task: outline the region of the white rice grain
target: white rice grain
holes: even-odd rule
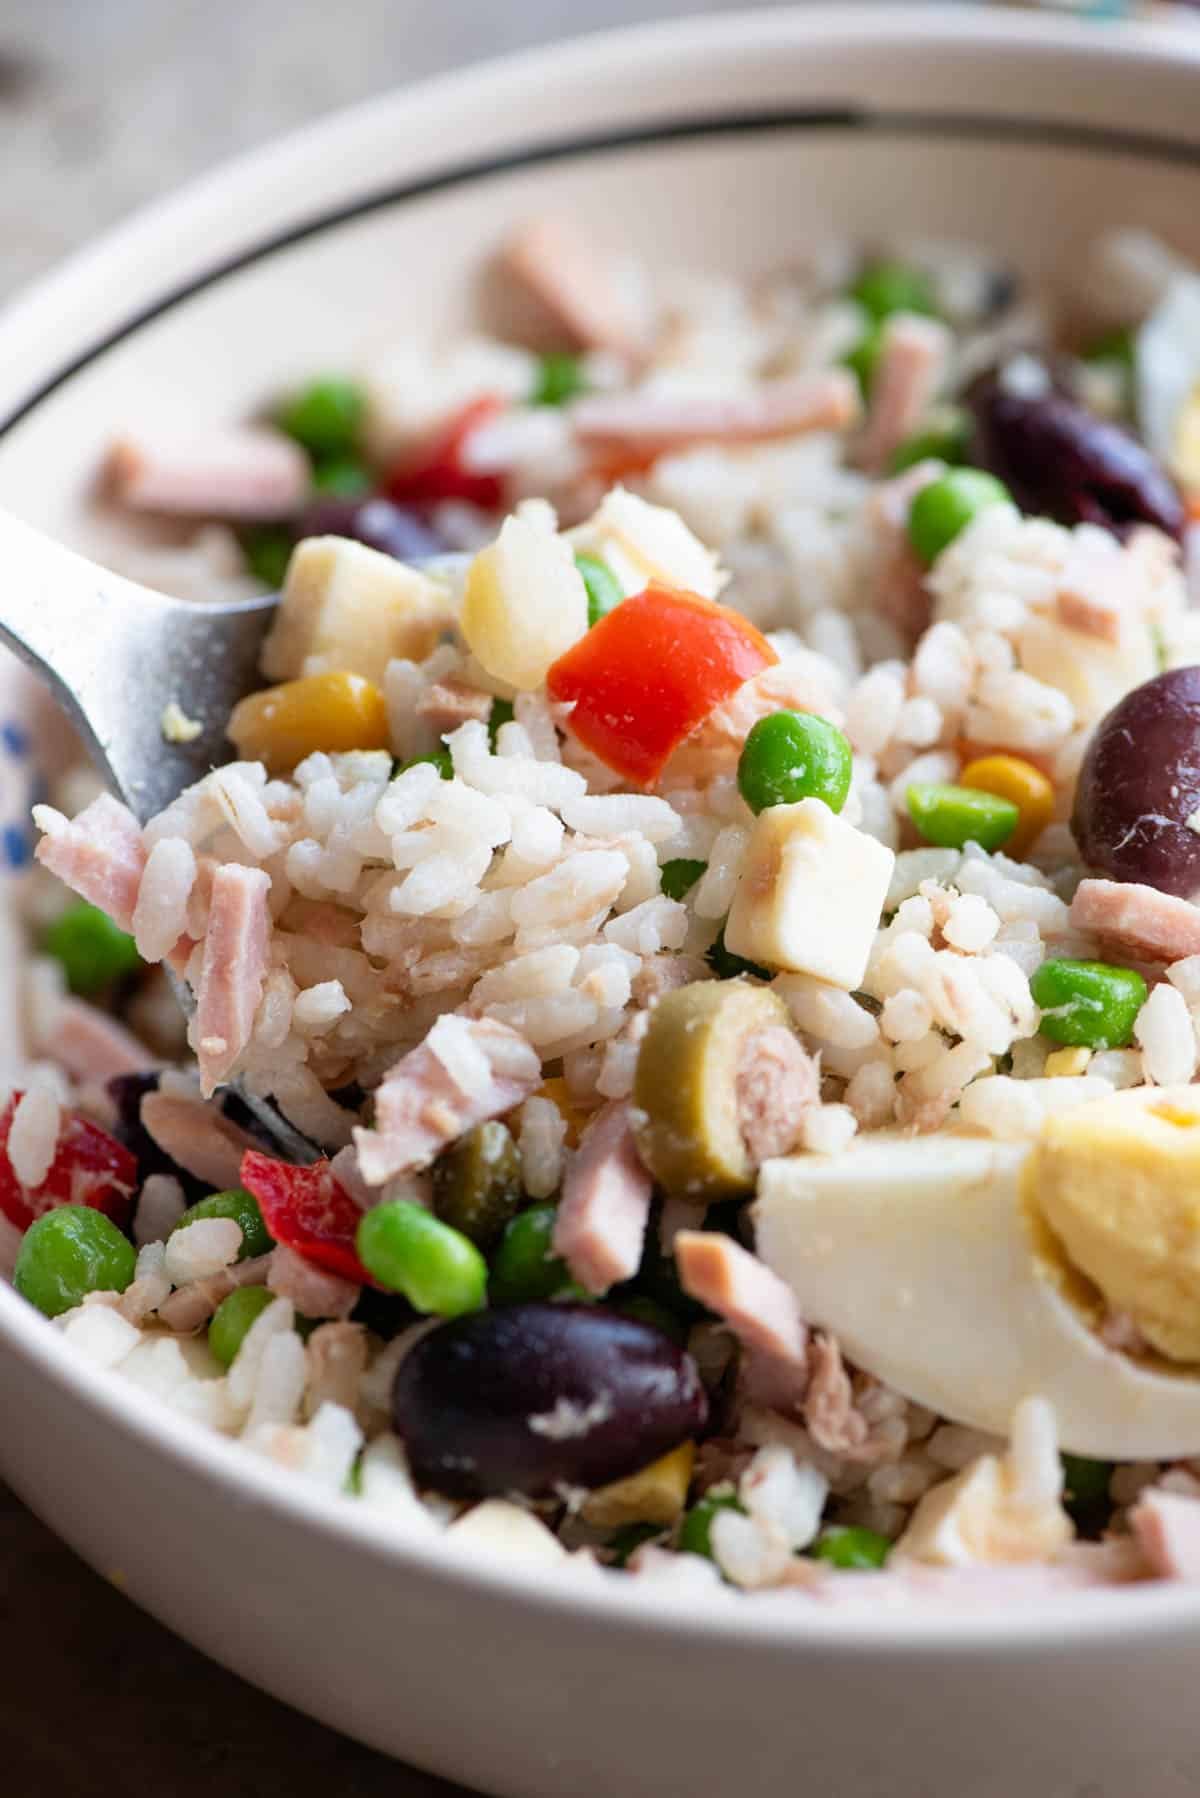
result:
[[[166,1244],[165,1271],[174,1286],[181,1286],[217,1273],[234,1262],[242,1245],[243,1233],[240,1225],[232,1218],[215,1217],[200,1219],[172,1232]]]
[[[328,980],[297,993],[291,1012],[292,1027],[303,1036],[314,1036],[326,1033],[353,1008],[340,981]]]
[[[134,939],[139,953],[147,962],[156,962],[165,958],[178,940],[188,934],[188,902],[197,876],[197,861],[191,845],[185,839],[168,837],[156,842],[150,851],[139,887],[132,922]]]
[[[18,1182],[29,1191],[41,1187],[54,1161],[62,1122],[62,1106],[54,1091],[41,1081],[30,1084],[16,1104],[8,1133],[7,1153]]]
[[[118,1366],[141,1342],[141,1331],[116,1310],[107,1306],[87,1306],[78,1308],[60,1321],[65,1339],[96,1365],[110,1368]]]
[[[135,1242],[141,1247],[162,1242],[168,1237],[187,1206],[184,1190],[179,1181],[171,1175],[156,1173],[148,1176],[142,1186],[135,1215],[133,1233]]]
[[[1196,1036],[1184,996],[1175,986],[1164,981],[1154,987],[1139,1012],[1134,1027],[1134,1037],[1142,1051],[1142,1064],[1146,1079],[1159,1086],[1190,1083],[1198,1064]]]
[[[293,1423],[299,1413],[307,1374],[304,1344],[294,1329],[274,1333],[264,1345],[257,1369],[250,1408],[242,1432],[249,1438],[268,1425]]]
[[[560,1186],[564,1169],[567,1123],[557,1105],[549,1098],[534,1096],[525,1101],[518,1115],[517,1144],[521,1162],[522,1182],[526,1192],[535,1199],[548,1199]]]

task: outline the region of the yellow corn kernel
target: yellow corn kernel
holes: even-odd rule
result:
[[[330,753],[388,748],[389,738],[385,699],[379,688],[359,675],[341,671],[303,677],[248,696],[235,707],[226,730],[241,759],[262,761],[272,775],[285,774],[318,749]]]
[[[582,1133],[592,1114],[575,1099],[565,1079],[559,1075],[545,1080],[535,1096],[549,1099],[557,1108],[565,1121],[567,1129],[566,1144],[572,1148],[577,1147]]]
[[[1075,1077],[1085,1074],[1092,1055],[1091,1049],[1082,1046],[1062,1048],[1051,1053],[1047,1056],[1044,1066],[1044,1074],[1048,1077]]]
[[[1040,769],[1022,758],[1007,754],[995,754],[978,758],[969,763],[960,776],[961,786],[988,792],[1008,800],[1019,808],[1019,820],[1012,836],[1003,846],[1005,853],[1019,858],[1027,851],[1053,817],[1055,798],[1053,784]]]
[[[675,1522],[685,1507],[694,1464],[694,1444],[688,1441],[635,1474],[591,1492],[582,1509],[582,1516],[587,1523],[603,1528],[614,1528],[628,1523],[645,1522],[666,1526]]]

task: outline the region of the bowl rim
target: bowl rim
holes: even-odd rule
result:
[[[166,1456],[226,1500],[248,1501],[393,1570],[433,1573],[457,1594],[488,1593],[532,1615],[674,1639],[682,1633],[773,1653],[814,1643],[846,1654],[908,1646],[946,1655],[970,1648],[1017,1656],[1052,1637],[1056,1648],[1200,1624],[1200,1592],[1164,1583],[1060,1595],[1007,1610],[927,1611],[919,1607],[833,1612],[794,1593],[746,1597],[719,1588],[698,1593],[606,1576],[586,1578],[465,1552],[451,1540],[410,1536],[377,1517],[368,1522],[342,1495],[323,1493],[91,1364],[53,1326],[0,1280],[0,1352],[14,1354],[25,1369],[105,1419],[118,1439]],[[951,11],[933,4],[907,9],[830,6],[739,12],[609,30],[479,63],[350,106],[233,159],[137,213],[33,283],[0,314],[0,340],[13,348],[0,363],[0,405],[11,407],[23,388],[18,366],[35,369],[32,406],[40,403],[38,345],[45,319],[76,311],[80,294],[101,293],[114,274],[138,268],[142,250],[195,233],[204,221],[219,223],[231,188],[245,197],[292,189],[306,169],[336,166],[341,148],[369,142],[403,114],[515,102],[549,79],[570,84],[620,66],[632,53],[709,58],[815,42],[880,42],[905,48],[1012,49],[1031,57],[1070,54],[1076,60],[1145,67],[1200,63],[1200,38],[1182,42],[1178,27],[1149,24],[1101,30],[1070,19]],[[220,260],[190,252],[198,276],[220,274]],[[13,428],[32,409],[25,396],[0,432]],[[217,243],[236,243],[238,226],[230,220],[216,234]],[[56,388],[97,352],[85,353],[51,384]],[[126,327],[136,329],[145,306],[126,315]],[[163,310],[159,294],[148,311]]]

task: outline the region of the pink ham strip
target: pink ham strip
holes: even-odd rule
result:
[[[884,329],[878,366],[873,380],[869,412],[860,448],[860,461],[869,472],[880,474],[888,468],[895,450],[915,431],[936,393],[947,364],[952,342],[948,329],[936,320],[902,313],[890,319]]]
[[[615,1102],[605,1107],[589,1125],[567,1172],[553,1232],[553,1248],[567,1263],[573,1277],[596,1297],[604,1294],[613,1285],[632,1277],[639,1267],[654,1185],[637,1155],[627,1102]]]
[[[852,1388],[843,1363],[839,1346],[834,1338],[818,1333],[813,1336],[809,1354],[810,1379],[804,1407],[805,1422],[815,1442],[829,1453],[858,1459],[862,1454],[869,1435],[869,1426],[854,1404]]]
[[[722,1317],[749,1350],[807,1373],[808,1334],[791,1288],[760,1261],[726,1235],[713,1232],[681,1231],[675,1237],[675,1259],[683,1290]]]
[[[1200,909],[1188,901],[1145,885],[1087,878],[1078,887],[1070,909],[1070,923],[1079,931],[1094,934],[1144,960],[1168,963],[1200,952]]]
[[[634,361],[645,353],[645,331],[618,286],[610,269],[596,255],[590,243],[562,219],[546,217],[531,221],[509,243],[506,254],[507,266],[530,290],[579,348],[612,351]]]
[[[130,931],[140,883],[147,857],[141,829],[131,812],[108,794],[101,794],[71,822],[49,807],[34,807],[35,821],[45,833],[35,852],[38,862],[75,892],[111,917],[123,930]]]
[[[271,925],[269,909],[270,877],[263,871],[231,862],[215,870],[197,994],[197,1008],[191,1034],[197,1049],[202,1088],[207,1097],[229,1075],[249,1041],[268,968],[268,947]]]
[[[251,520],[281,519],[300,509],[308,495],[311,474],[304,451],[280,433],[260,426],[213,431],[191,439],[157,438],[151,435],[123,437],[111,448],[109,470],[116,498],[131,509],[195,517],[229,517]]]
[[[261,1149],[261,1144],[221,1115],[215,1107],[168,1092],[158,1091],[145,1094],[140,1107],[141,1122],[154,1143],[180,1167],[216,1190],[226,1190],[239,1186],[241,1161],[246,1149]]]
[[[264,1255],[237,1262],[214,1275],[191,1282],[175,1291],[157,1310],[161,1322],[177,1334],[191,1334],[209,1321],[218,1307],[230,1293],[242,1287],[260,1285],[267,1280],[276,1255],[281,1252],[278,1248]]]
[[[1200,1500],[1165,1491],[1150,1489],[1144,1493],[1129,1519],[1134,1536],[1156,1575],[1192,1584],[1200,1582]]]
[[[102,1082],[124,1074],[150,1072],[162,1065],[131,1032],[107,1014],[79,999],[70,998],[61,1002],[54,1015],[53,1027],[44,1045],[45,1052],[64,1067],[75,1080]]]
[[[361,1290],[359,1285],[315,1266],[291,1248],[281,1244],[275,1248],[266,1284],[277,1296],[289,1299],[304,1317],[346,1319],[357,1303]]]
[[[906,528],[912,501],[920,491],[938,477],[940,464],[926,459],[876,488],[867,503],[867,514],[875,544],[875,606],[914,644],[930,622],[932,605],[925,583],[927,570],[914,551]]]
[[[648,390],[591,395],[571,405],[570,420],[579,439],[589,445],[650,455],[705,442],[751,442],[817,431],[841,431],[856,423],[860,409],[856,381],[846,370],[834,370],[767,381],[752,389],[723,396],[660,394]]]
[[[403,1057],[389,1072],[376,1094],[374,1129],[355,1128],[354,1139],[361,1176],[370,1186],[377,1186],[401,1172],[428,1166],[442,1149],[475,1125],[506,1113],[530,1095],[541,1082],[541,1059],[521,1034],[491,1019],[467,1019],[451,1013],[437,1021],[423,1043]]]

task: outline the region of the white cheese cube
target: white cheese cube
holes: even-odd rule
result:
[[[612,569],[627,596],[643,590],[650,583],[657,582],[715,600],[725,582],[717,556],[703,545],[675,511],[649,502],[619,485],[608,493],[594,516],[570,535],[575,547],[599,555]]]
[[[262,650],[262,672],[276,682],[330,671],[349,671],[381,685],[388,662],[398,657],[419,661],[431,653],[443,631],[454,621],[449,594],[438,583],[391,557],[352,540],[331,536],[303,539],[291,556],[277,615]]]
[[[772,968],[807,974],[849,991],[861,985],[896,861],[893,852],[838,817],[820,799],[809,798],[794,804],[766,808],[756,820],[725,930],[726,946],[735,954]]]

